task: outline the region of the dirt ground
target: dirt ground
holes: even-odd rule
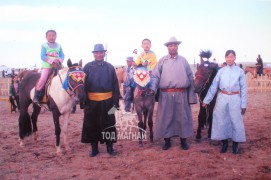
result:
[[[126,140],[119,140],[114,146],[117,151],[117,156],[112,157],[107,154],[105,145],[99,145],[100,153],[94,158],[89,157],[90,145],[80,143],[81,135],[83,111],[78,109],[76,113],[71,115],[69,125],[70,151],[63,151],[63,154],[56,155],[54,130],[52,117],[50,112],[42,113],[39,118],[38,123],[40,139],[34,142],[33,135],[25,139],[25,148],[18,145],[18,113],[11,114],[8,110],[7,102],[0,102],[0,148],[0,179],[144,179],[254,179],[271,179],[271,97],[270,92],[250,92],[248,98],[248,108],[244,118],[247,138],[247,142],[240,144],[240,154],[236,155],[231,153],[231,142],[228,153],[223,154],[219,154],[220,142],[216,141],[212,141],[207,138],[207,129],[203,130],[203,138],[201,142],[196,142],[194,137],[189,138],[190,149],[187,151],[180,149],[179,138],[173,138],[173,146],[167,151],[162,151],[163,140],[157,141],[152,144],[148,141],[144,142],[144,146],[140,147],[136,141]],[[194,131],[196,130],[199,105],[192,105],[194,125]],[[124,119],[135,118],[132,114],[121,117]]]

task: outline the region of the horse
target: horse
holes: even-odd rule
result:
[[[267,75],[270,80],[271,78],[271,68],[263,68],[263,75]]]
[[[201,133],[202,128],[204,128],[204,125],[209,125],[208,134],[208,138],[212,137],[211,136],[212,122],[213,116],[212,116],[216,100],[216,95],[207,107],[202,107],[202,104],[204,99],[207,94],[208,90],[210,87],[215,76],[216,76],[218,69],[218,65],[215,63],[211,63],[208,61],[204,61],[206,62],[203,62],[198,66],[197,71],[195,75],[195,81],[194,86],[195,90],[194,90],[198,95],[199,100],[200,104],[200,110],[198,116],[198,126],[197,130],[196,139],[199,140],[202,138]],[[201,59],[205,56],[208,60],[211,56],[211,52],[207,53],[208,51],[207,52],[201,51],[200,55]]]
[[[22,80],[28,73],[33,72],[38,72],[38,69],[33,69],[35,70],[23,70],[19,72],[17,76],[20,82],[22,81]]]
[[[63,129],[64,135],[64,144],[67,151],[68,149],[68,139],[67,135],[68,133],[67,129],[70,113],[74,102],[74,98],[77,97],[80,102],[80,108],[83,108],[86,96],[85,97],[84,84],[85,74],[82,69],[82,60],[79,61],[79,63],[72,64],[70,58],[67,63],[68,67],[58,70],[57,74],[52,78],[51,83],[48,87],[45,96],[47,96],[47,103],[48,109],[52,112],[55,129],[56,141],[56,150],[57,154],[61,152],[60,141],[60,136],[61,130],[59,120],[61,117],[64,121]],[[28,113],[28,106],[32,103],[34,96],[35,86],[40,77],[40,73],[34,72],[29,72],[23,79],[21,85],[20,94],[19,92],[20,100],[20,107],[21,107],[19,119],[19,145],[24,146],[23,140],[26,136],[30,136],[33,132],[35,141],[38,137],[37,130],[37,122],[38,116],[43,105],[33,104],[33,111],[30,118],[30,116]]]
[[[122,89],[121,84],[124,83],[126,80],[126,70],[125,66],[121,66],[119,67],[115,67],[115,71],[117,76],[120,92],[121,92],[120,99],[122,99],[124,93],[122,93],[124,92],[120,90]]]
[[[252,75],[252,79],[257,78],[257,67],[251,67],[247,66],[244,70],[244,71],[246,75],[249,71]]]
[[[246,75],[249,71],[252,75],[252,79],[257,78],[257,67],[254,67],[248,66],[244,69]],[[263,72],[262,75],[267,75],[268,78],[271,78],[271,68],[263,68]]]
[[[143,133],[146,132],[147,125],[146,124],[147,119],[148,121],[148,125],[150,132],[150,142],[153,142],[153,120],[152,120],[155,101],[154,93],[153,95],[148,87],[150,82],[150,77],[149,73],[145,67],[139,65],[135,70],[134,76],[134,81],[136,85],[135,87],[134,94],[134,102],[135,108],[138,118],[138,124],[140,136],[139,137],[139,143],[142,147],[143,143],[142,142]],[[143,122],[143,118],[144,116],[144,120]]]

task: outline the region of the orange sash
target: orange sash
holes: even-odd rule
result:
[[[106,100],[112,97],[113,95],[113,93],[112,92],[100,93],[92,92],[88,92],[88,99],[90,100],[97,101],[101,101]]]

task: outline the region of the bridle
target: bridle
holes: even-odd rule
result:
[[[67,88],[64,88],[67,93],[70,97],[75,95],[76,94],[75,92],[79,87],[84,86],[84,82],[86,75],[84,72],[85,71],[82,71],[80,66],[73,66],[69,67],[69,70],[74,69],[76,69],[73,71],[68,71],[66,77],[65,81],[68,81],[63,83],[63,82],[59,73],[58,74],[59,78],[63,87],[64,83],[67,83]],[[70,82],[70,78],[78,83],[75,87],[72,86]]]
[[[202,87],[199,93],[198,94],[198,98],[200,102],[201,105],[203,102],[202,98],[201,100],[201,95],[204,90],[205,90],[207,85],[210,81],[212,74],[214,70],[212,70],[209,75],[206,81]],[[206,121],[206,126],[208,125],[209,111],[209,106],[207,103],[205,107],[206,112],[206,116],[205,123]],[[196,77],[197,78],[206,78],[202,75],[197,74]]]
[[[203,101],[200,97],[202,93],[206,88],[206,86],[210,81],[210,79],[212,75],[213,71],[212,70],[208,77],[206,81],[202,87],[199,93],[198,94],[200,103],[203,103]],[[197,78],[195,79],[200,78],[204,78],[202,79],[206,78],[202,75],[197,74],[195,77]]]

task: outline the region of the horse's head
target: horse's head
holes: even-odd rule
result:
[[[115,70],[119,83],[122,83],[126,81],[126,68],[123,66],[119,67],[115,67]]]
[[[75,63],[73,64],[70,59],[69,59],[67,63],[69,69],[67,73],[68,81],[68,88],[73,92],[80,103],[80,108],[83,108],[84,106],[86,97],[84,89],[85,74],[82,68],[82,60],[79,61],[79,63]]]
[[[218,65],[214,63],[206,63],[206,62],[197,67],[199,68],[197,70],[197,71],[195,75],[194,89],[195,93],[199,93],[200,92],[204,89],[207,84],[207,83],[211,83],[216,74],[218,67]]]
[[[145,67],[141,65],[137,66],[137,67],[134,72],[133,78],[135,83],[136,83],[136,88],[134,96],[136,97],[137,93],[142,94],[144,94],[149,95],[150,93],[149,87],[150,79],[150,75],[146,67]]]

